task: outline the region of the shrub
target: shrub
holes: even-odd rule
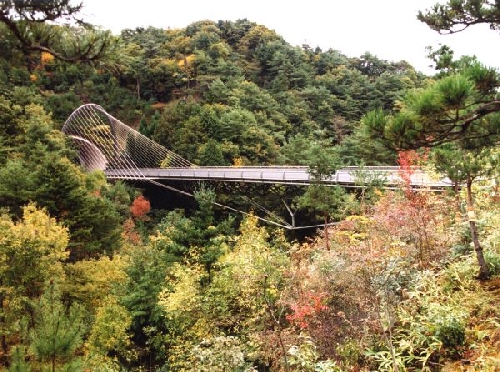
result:
[[[485,255],[485,259],[489,267],[490,272],[491,276],[500,274],[500,254],[497,253],[490,250],[486,250],[484,254]]]

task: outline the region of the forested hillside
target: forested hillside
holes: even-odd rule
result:
[[[272,30],[246,19],[231,21],[200,20],[181,29],[138,28],[115,35],[77,19],[82,7],[66,0],[39,1],[0,1],[0,371],[439,371],[500,371],[500,211],[498,199],[500,112],[498,72],[472,57],[455,58],[447,46],[429,53],[437,69],[434,77],[419,74],[408,62],[383,61],[370,53],[348,57],[340,51],[291,45]],[[95,103],[144,135],[198,165],[307,165],[317,179],[347,165],[358,165],[358,187],[350,190],[314,183],[307,188],[259,187],[196,184],[189,186],[193,199],[143,184],[107,181],[102,171],[85,172],[78,162],[78,149],[60,130],[70,114],[84,103]],[[459,0],[417,14],[420,20],[439,32],[483,22],[498,29],[500,8],[485,1]],[[456,187],[438,192],[412,189],[409,181],[417,166],[437,178],[448,177]],[[366,165],[400,165],[401,187],[388,189],[383,180],[363,170]],[[285,231],[263,221],[291,217],[310,229]]]

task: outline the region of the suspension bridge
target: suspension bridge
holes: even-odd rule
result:
[[[399,187],[402,183],[399,167],[348,167],[337,170],[334,174],[318,179],[314,177],[307,166],[228,166],[224,167],[196,166],[176,153],[158,144],[107,113],[101,106],[94,104],[82,105],[72,113],[63,126],[62,131],[73,139],[78,149],[80,163],[87,171],[102,170],[108,179],[140,180],[158,183],[165,180],[198,181],[210,181],[299,185],[309,185],[314,182],[329,185],[339,185],[345,187],[361,187],[367,174],[371,179],[378,179],[388,187]],[[451,187],[452,183],[447,179],[436,179],[429,177],[426,172],[416,169],[411,175],[411,187],[438,190]]]

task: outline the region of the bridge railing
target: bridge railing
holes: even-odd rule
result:
[[[241,182],[268,183],[298,185],[309,185],[313,183],[321,183],[329,185],[340,185],[346,187],[364,187],[363,179],[369,178],[373,180],[377,180],[386,187],[395,188],[403,185],[399,167],[348,167],[340,169],[334,174],[321,180],[314,179],[307,166],[246,166],[191,167],[187,168],[182,167],[164,168],[139,168],[140,173],[145,179],[162,180],[207,181]],[[412,188],[448,188],[454,186],[449,179],[432,179],[426,172],[416,169],[410,177]],[[111,179],[136,179],[136,172],[129,172],[125,169],[110,169],[106,171],[106,176]]]

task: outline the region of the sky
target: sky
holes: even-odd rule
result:
[[[322,50],[335,49],[349,57],[358,57],[367,51],[381,59],[395,62],[405,60],[421,72],[432,74],[431,62],[426,56],[426,47],[431,46],[435,49],[444,44],[449,45],[454,51],[457,58],[463,55],[475,55],[484,64],[491,67],[500,68],[500,56],[497,51],[500,44],[500,33],[489,30],[488,25],[478,25],[453,35],[441,35],[416,19],[419,10],[423,11],[444,0],[256,0],[191,0],[187,1],[151,0],[80,0],[84,3],[83,17],[90,23],[101,26],[118,34],[122,29],[150,26],[173,29],[185,27],[194,22],[207,19],[212,21],[225,20],[234,21],[244,18],[273,30],[291,44],[300,46],[306,44],[313,48],[319,46]]]

